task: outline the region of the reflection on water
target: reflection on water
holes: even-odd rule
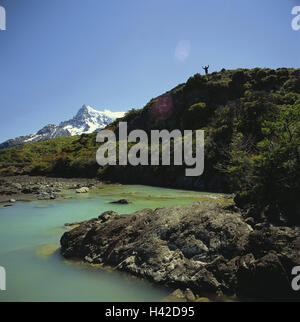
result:
[[[169,295],[168,290],[154,286],[147,282],[121,273],[105,270],[98,266],[92,266],[66,261],[59,254],[59,241],[61,236],[66,229],[63,225],[68,222],[76,222],[95,217],[107,210],[113,210],[123,214],[130,213],[145,208],[156,208],[166,206],[187,204],[213,195],[194,192],[143,186],[132,186],[110,185],[94,190],[88,194],[77,195],[74,191],[67,192],[74,198],[51,201],[39,201],[28,203],[16,203],[13,207],[5,208],[0,208],[0,266],[6,267],[7,279],[7,291],[0,293],[0,301],[159,301]],[[132,202],[127,205],[109,204],[117,199],[127,199]]]

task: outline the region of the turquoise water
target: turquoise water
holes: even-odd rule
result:
[[[67,192],[73,198],[51,201],[39,201],[27,203],[18,202],[12,207],[0,208],[0,265],[6,269],[7,281],[7,291],[0,291],[0,301],[159,301],[170,294],[168,290],[154,286],[149,283],[118,272],[110,272],[102,269],[66,260],[60,256],[58,247],[60,238],[67,229],[63,225],[68,222],[75,222],[95,217],[107,210],[113,210],[123,214],[129,213],[144,208],[155,208],[165,206],[187,204],[204,197],[202,193],[143,186],[115,186],[111,185],[88,194],[78,195],[73,192]],[[110,204],[110,201],[117,200],[122,198],[129,199],[132,203],[128,205],[120,205]]]

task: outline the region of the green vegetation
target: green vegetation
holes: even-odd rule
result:
[[[183,127],[187,129],[197,129],[197,128],[205,126],[207,124],[208,118],[210,114],[210,110],[206,105],[206,103],[196,103],[198,104],[194,104],[185,111],[183,115]],[[195,124],[195,119],[200,121],[196,122]]]
[[[94,176],[98,168],[95,160],[96,144],[96,133],[90,135],[86,135],[70,137],[62,137],[33,143],[29,143],[22,146],[18,146],[7,149],[0,150],[0,175],[24,174],[41,175],[53,175],[67,177],[75,176],[79,177]]]
[[[223,192],[237,192],[236,203],[241,207],[248,208],[252,205],[271,218],[277,220],[282,214],[292,222],[300,222],[298,197],[300,193],[299,175],[300,171],[299,153],[300,145],[300,69],[281,68],[276,70],[255,68],[250,70],[243,69],[233,70],[224,70],[204,76],[197,74],[167,93],[169,103],[171,96],[172,114],[166,119],[157,119],[157,114],[153,113],[153,107],[158,105],[159,99],[152,99],[143,109],[137,110],[133,109],[122,119],[128,122],[128,130],[143,129],[148,133],[153,129],[204,129],[206,134],[205,143],[205,173],[199,178],[184,178],[184,166],[156,166],[142,167],[120,166],[100,168],[96,165],[95,155],[98,145],[95,141],[95,134],[49,140],[0,151],[0,174],[19,174],[23,173],[70,176],[93,176],[98,175],[106,179],[122,182],[184,187]],[[109,128],[118,132],[118,125],[115,121]]]

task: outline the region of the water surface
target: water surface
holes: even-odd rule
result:
[[[145,208],[153,209],[165,206],[189,204],[200,199],[215,196],[210,194],[196,192],[135,185],[129,186],[109,185],[90,193],[79,195],[72,191],[66,192],[71,199],[66,199],[50,201],[39,201],[27,203],[18,202],[12,207],[0,208],[0,266],[5,267],[7,276],[7,291],[0,291],[0,301],[159,301],[169,295],[169,291],[123,273],[111,272],[86,265],[65,260],[59,253],[59,239],[66,230],[64,223],[76,222],[95,217],[107,210],[113,210],[123,214],[130,213]],[[133,202],[128,205],[109,204],[110,202],[123,198],[127,199]]]

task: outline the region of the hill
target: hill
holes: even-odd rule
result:
[[[184,176],[184,166],[136,166],[108,166],[100,169],[96,163],[95,154],[99,144],[95,143],[96,133],[74,137],[54,139],[13,148],[0,151],[0,175],[31,174],[65,176],[100,176],[104,179],[126,183],[137,183],[224,192],[233,192],[237,194],[235,200],[238,206],[247,209],[248,213],[254,216],[267,216],[277,220],[284,218],[292,222],[300,221],[300,208],[298,198],[300,191],[299,175],[300,171],[299,153],[300,145],[300,69],[281,68],[276,70],[255,68],[251,69],[223,70],[206,76],[197,74],[168,92],[152,100],[142,109],[129,111],[122,120],[128,122],[128,130],[142,129],[148,132],[154,129],[205,129],[205,171],[201,177],[189,178]],[[118,133],[118,120],[107,127]]]

